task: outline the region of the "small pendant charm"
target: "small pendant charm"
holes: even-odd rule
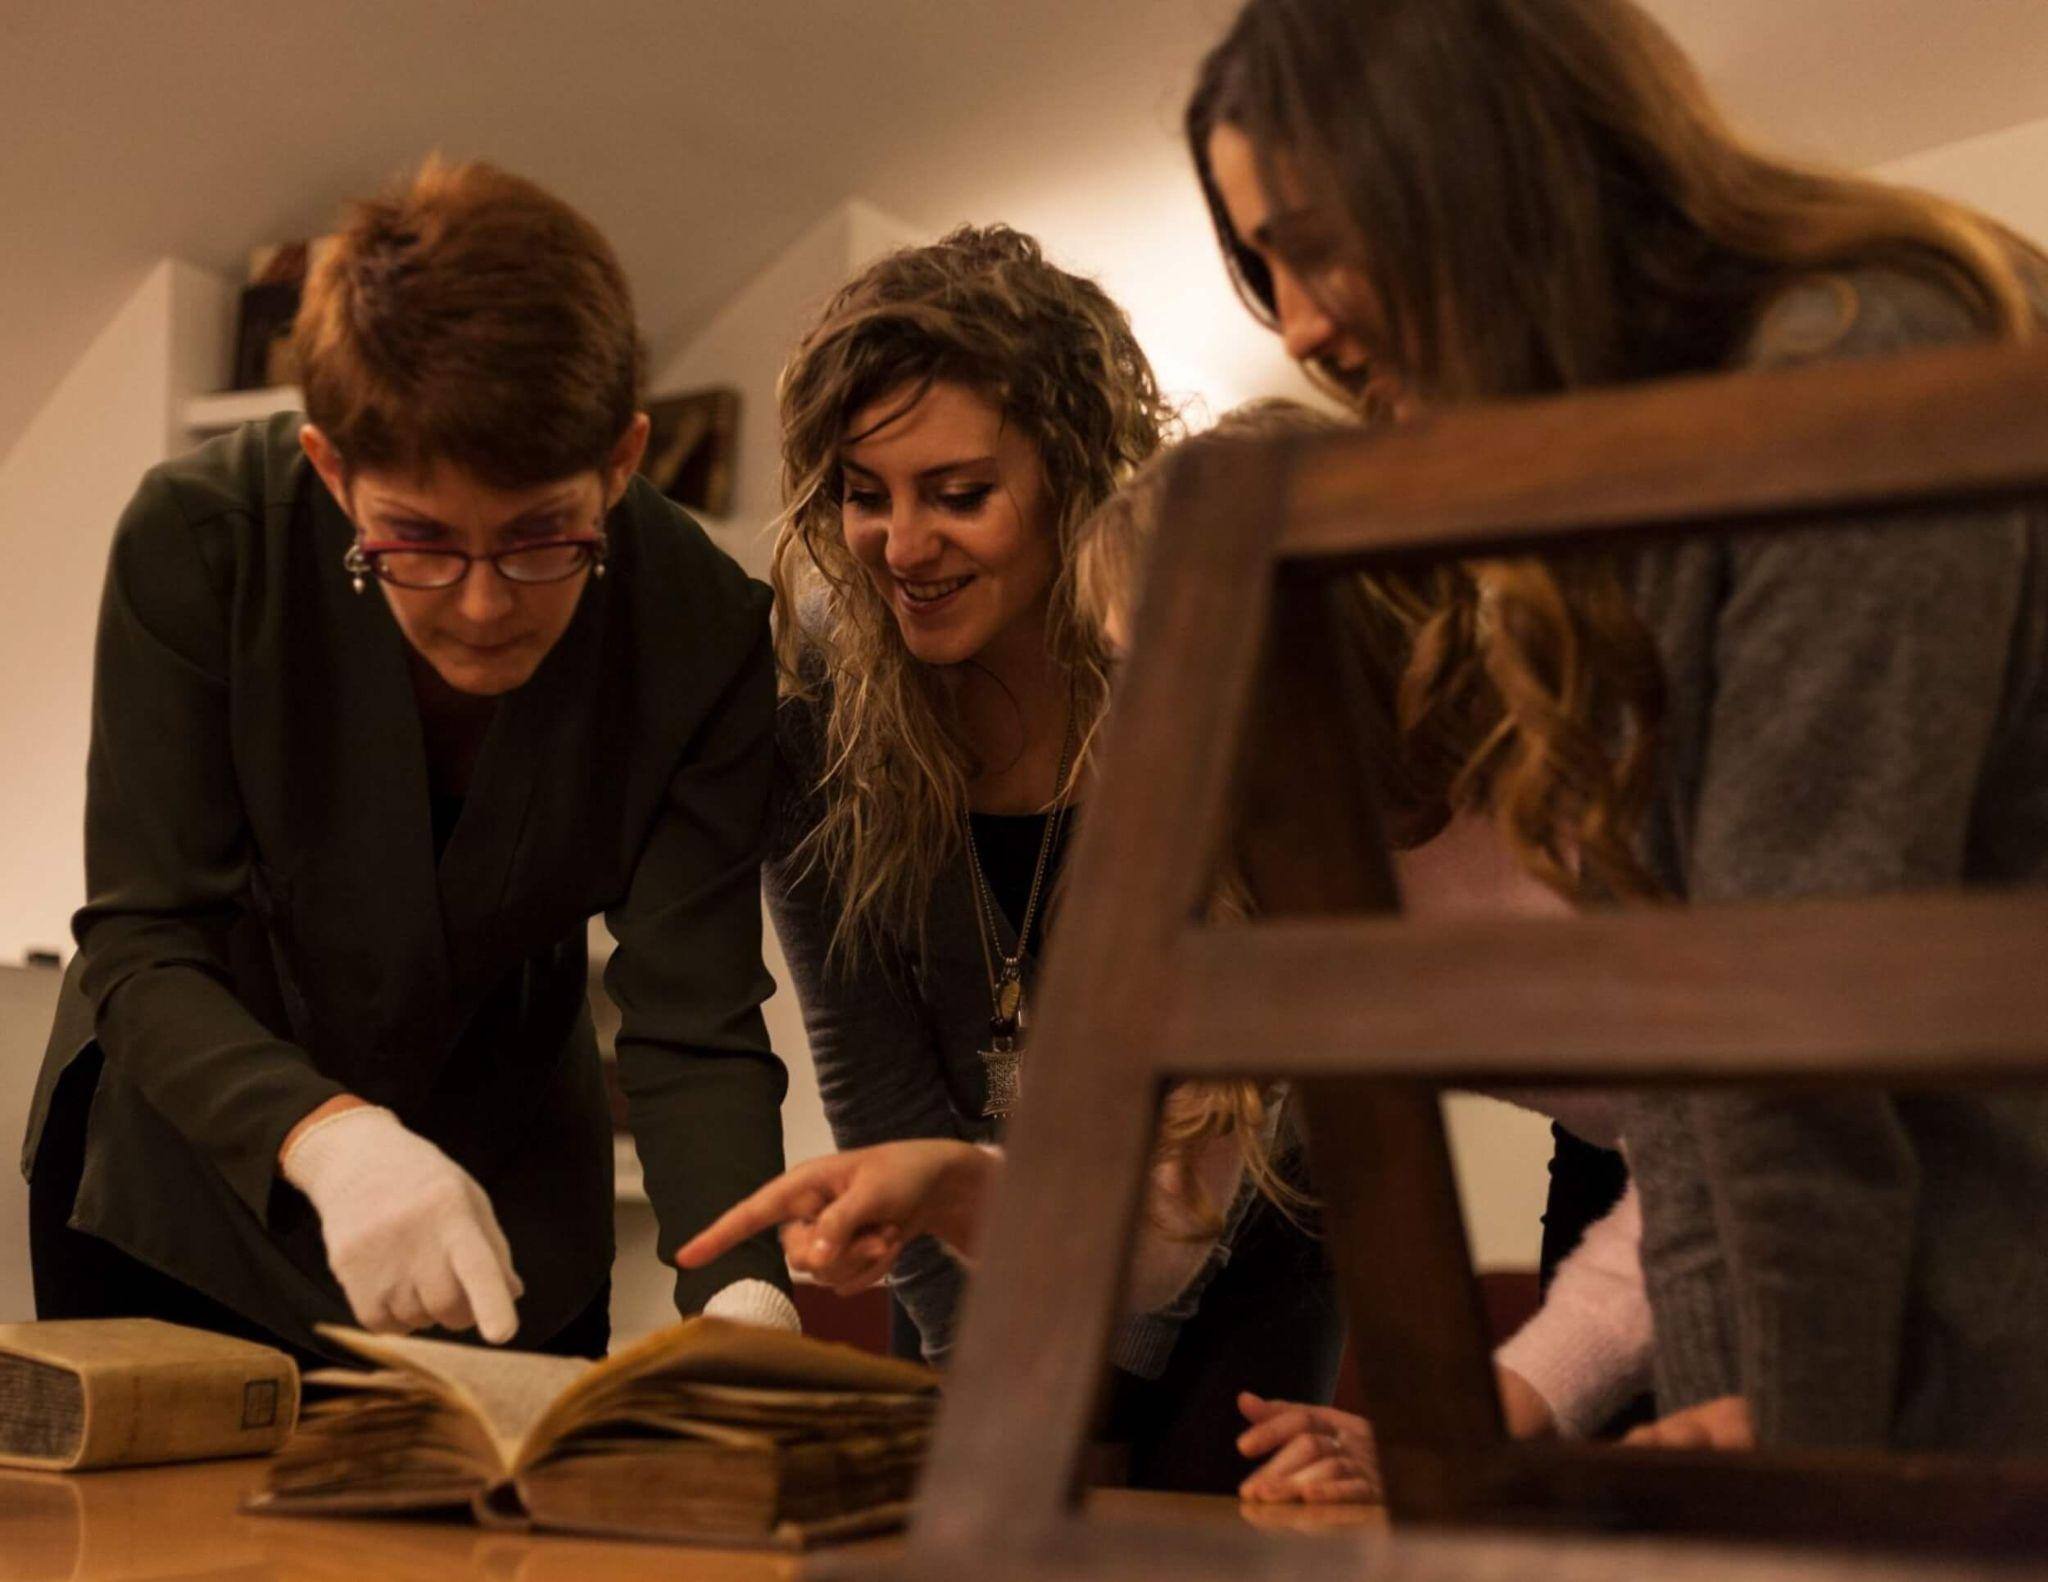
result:
[[[1024,1003],[1024,987],[1020,967],[1013,963],[1006,963],[1003,975],[998,985],[994,1000],[994,1009],[999,1020],[1015,1024],[1021,1023]]]
[[[987,1047],[978,1052],[985,1078],[984,1118],[997,1119],[1006,1118],[1017,1102],[1020,1088],[1021,1051],[1013,1035],[993,1030],[1002,1024],[992,1024],[992,1036]]]

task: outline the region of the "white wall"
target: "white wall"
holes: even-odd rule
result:
[[[731,511],[723,518],[703,518],[715,539],[755,576],[766,577],[769,543],[767,532],[779,507],[779,437],[775,385],[790,351],[826,300],[858,268],[891,249],[924,240],[913,228],[857,198],[833,209],[756,276],[682,352],[658,370],[650,381],[650,395],[660,397],[715,385],[736,387],[740,397],[738,459]]]
[[[218,278],[168,258],[150,270],[57,388],[0,466],[0,539],[9,572],[0,583],[0,737],[9,744],[10,762],[0,792],[0,962],[16,961],[28,947],[70,948],[67,920],[83,894],[83,777],[88,735],[92,644],[100,585],[113,528],[143,471],[173,450],[173,405],[194,391],[219,383],[227,358],[227,288]]]
[[[1534,1269],[1538,1263],[1541,1240],[1540,1216],[1546,1200],[1552,1142],[1549,1120],[1498,1100],[1469,1093],[1446,1093],[1443,1108],[1470,1253],[1476,1269]]]
[[[1871,173],[1886,179],[1920,187],[1976,207],[2040,244],[2048,244],[2048,118],[1928,150],[1888,164]]]
[[[100,583],[112,530],[142,471],[172,450],[175,406],[188,394],[218,383],[225,364],[229,290],[220,279],[172,259],[149,269],[0,464],[0,539],[8,568],[0,586],[0,739],[9,745],[0,791],[0,964],[17,962],[29,947],[70,951],[69,916],[83,898],[83,777],[88,735],[92,644]],[[8,973],[0,1005],[0,1320],[28,1316],[24,1197],[13,1162],[54,995],[55,976]]]
[[[719,543],[754,575],[766,577],[769,545],[767,531],[779,507],[779,448],[774,385],[787,355],[824,301],[850,274],[884,252],[920,239],[912,228],[858,199],[833,209],[764,270],[713,319],[693,343],[654,374],[650,394],[661,396],[714,385],[732,385],[740,392],[738,455],[731,512],[703,523]],[[765,930],[764,956],[781,989],[765,1008],[771,1041],[790,1069],[790,1090],[783,1110],[785,1154],[792,1164],[832,1150],[798,1006],[773,928]],[[653,1258],[654,1216],[645,1203],[621,1202],[616,1220],[619,1245],[612,1309],[615,1341],[628,1338],[673,1320],[670,1274]]]

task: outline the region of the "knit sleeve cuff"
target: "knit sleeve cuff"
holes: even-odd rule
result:
[[[1496,1362],[1524,1378],[1548,1406],[1558,1435],[1567,1439],[1585,1439],[1599,1430],[1624,1404],[1649,1384],[1650,1348],[1643,1338],[1604,1325],[1576,1326],[1548,1321],[1541,1311],[1495,1352]]]
[[[1141,1313],[1121,1320],[1112,1333],[1110,1359],[1114,1366],[1143,1380],[1154,1381],[1164,1374],[1179,1335],[1180,1321],[1154,1313]]]

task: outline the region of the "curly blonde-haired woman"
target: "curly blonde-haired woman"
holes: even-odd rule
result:
[[[1100,629],[1077,614],[1069,555],[1078,528],[1175,426],[1124,314],[1095,284],[1051,265],[1027,236],[973,227],[881,260],[841,290],[795,353],[781,384],[786,510],[775,551],[788,801],[780,852],[767,868],[769,901],[804,1009],[825,1108],[844,1154],[792,1172],[683,1251],[691,1263],[778,1221],[793,1266],[845,1289],[888,1277],[929,1358],[948,1353],[981,1196],[998,1161],[987,1151],[1018,1080],[1028,1084],[1030,999],[1071,815],[1087,796],[1095,730],[1107,703],[1110,653]],[[1261,1387],[1316,1400],[1332,1389],[1341,1335],[1321,1246],[1250,1182],[1287,1195],[1264,1165],[1275,1144],[1275,1108],[1253,1089],[1184,1087],[1168,1098],[1150,1216],[1116,1344],[1111,1434],[1130,1443],[1134,1482],[1227,1490],[1238,1481],[1233,1400],[1246,1351],[1262,1351]]]
[[[2036,250],[1977,215],[1922,194],[1795,167],[1756,152],[1730,133],[1677,47],[1629,0],[1251,0],[1203,68],[1187,117],[1191,151],[1242,294],[1300,359],[1371,415],[1685,374],[1882,354],[1965,339],[2024,339],[2042,322],[2044,265]],[[2048,878],[2048,528],[2040,511],[2015,509],[1660,548],[1625,562],[1498,560],[1449,567],[1415,589],[1414,640],[1392,692],[1411,739],[1449,724],[1443,809],[1487,815],[1530,872],[1570,899],[1776,897]],[[2048,1449],[2048,1252],[2034,1219],[2048,1184],[2048,1099],[2037,1093],[1893,1095],[1864,1091],[1821,1098],[1727,1093],[1640,1101],[1623,1118],[1643,1216],[1663,1443]]]

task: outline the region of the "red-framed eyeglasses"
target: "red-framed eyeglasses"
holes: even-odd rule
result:
[[[544,540],[480,555],[458,549],[422,546],[401,541],[356,540],[344,556],[344,568],[359,585],[367,573],[393,585],[411,589],[431,590],[451,588],[465,581],[474,562],[486,561],[498,575],[518,585],[537,585],[563,581],[590,567],[601,578],[606,565],[607,541],[602,535],[581,535]]]

